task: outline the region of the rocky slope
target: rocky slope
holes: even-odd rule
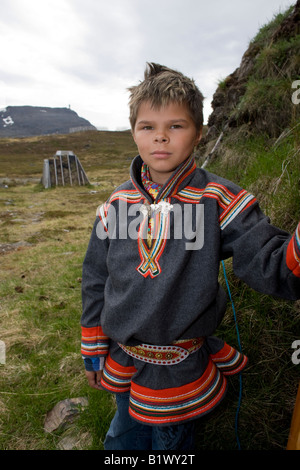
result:
[[[249,131],[256,131],[265,133],[272,137],[278,136],[285,127],[289,127],[293,121],[299,119],[299,108],[292,101],[292,85],[295,81],[300,79],[300,0],[286,12],[278,15],[267,25],[262,28],[251,42],[243,56],[239,67],[223,81],[219,85],[213,97],[212,105],[213,111],[208,120],[208,131],[206,137],[203,141],[203,145],[217,138],[222,130],[229,132],[243,126]]]
[[[8,106],[7,108],[0,110],[0,137],[27,137],[54,134],[65,134],[86,128],[90,130],[97,130],[89,121],[78,116],[76,112],[67,108],[54,108],[44,107],[22,106]]]

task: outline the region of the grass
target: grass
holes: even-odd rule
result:
[[[59,187],[46,190],[38,183],[19,184],[24,174],[23,167],[27,159],[19,165],[19,157],[22,146],[26,149],[33,144],[31,139],[9,142],[12,180],[7,178],[11,174],[1,166],[8,187],[0,187],[0,248],[1,254],[0,277],[0,338],[6,344],[6,365],[0,365],[0,449],[15,450],[29,450],[56,449],[65,432],[60,430],[50,434],[45,433],[43,427],[45,416],[58,401],[72,397],[85,396],[89,398],[89,408],[73,426],[73,434],[90,437],[87,441],[79,442],[79,447],[100,448],[114,409],[112,397],[108,394],[95,392],[87,386],[80,352],[81,280],[82,263],[98,205],[103,202],[115,187],[128,178],[129,168],[126,151],[121,156],[120,147],[134,150],[129,134],[84,133],[79,136],[60,138],[59,143],[65,148],[75,149],[77,141],[91,142],[87,161],[82,156],[81,161],[95,185],[82,187]],[[43,156],[38,151],[40,143],[35,140],[37,154],[28,152],[27,161],[33,163],[27,171],[27,178],[35,178],[42,169]],[[50,155],[55,152],[56,138],[47,137]],[[116,156],[107,152],[107,141],[116,148]],[[98,151],[98,166],[95,152]]]
[[[4,156],[0,148],[1,177],[7,178],[12,174],[14,181],[7,180],[7,187],[0,187],[0,249],[4,249],[0,257],[0,339],[6,343],[6,365],[0,365],[0,450],[53,450],[59,448],[61,439],[70,433],[78,436],[78,449],[102,449],[104,438],[115,409],[113,397],[105,392],[99,392],[88,387],[80,354],[81,267],[97,207],[119,183],[127,179],[130,160],[136,151],[128,133],[104,133],[100,132],[47,138],[0,141],[0,147],[10,149]],[[278,450],[286,447],[299,376],[299,369],[291,361],[292,343],[299,335],[300,304],[277,300],[257,293],[248,288],[234,276],[230,262],[226,262],[227,274],[238,318],[243,350],[251,361],[243,377],[243,396],[239,419],[239,436],[243,450]],[[263,137],[231,142],[227,142],[225,158],[217,158],[209,169],[249,187],[262,198],[263,206],[283,228],[294,229],[299,212],[299,154],[295,153],[299,145],[297,130],[278,143],[270,145]],[[238,376],[229,380],[228,398],[210,415],[200,420],[197,427],[197,445],[199,450],[236,450],[237,446],[234,426],[239,390]],[[59,187],[46,190],[38,183],[19,184],[25,173],[29,179],[41,176],[43,159],[59,149],[72,149],[79,157],[93,186],[79,187]],[[62,399],[81,396],[89,398],[89,405],[69,429],[45,433],[43,427],[46,414]],[[218,333],[234,346],[238,346],[231,304]],[[289,164],[278,185],[284,161]]]
[[[127,168],[133,155],[135,154],[135,145],[129,131],[117,132],[102,131],[100,132],[91,131],[87,132],[70,134],[66,136],[62,135],[14,139],[0,139],[0,177],[5,178],[12,178],[16,177],[17,179],[29,177],[41,177],[43,159],[51,158],[57,150],[72,150],[79,158],[85,170],[90,176],[92,183],[94,171],[98,176],[99,168],[109,170],[112,168]]]
[[[277,14],[269,23],[261,27],[258,33],[251,41],[245,54],[238,74],[234,73],[218,83],[218,90],[228,110],[223,125],[228,121],[231,126],[240,127],[246,123],[251,128],[260,133],[266,133],[271,137],[278,137],[284,128],[289,127],[300,119],[299,106],[294,106],[292,99],[292,83],[300,78],[299,72],[300,68],[300,36],[295,16],[291,22],[291,15],[294,5],[282,13]],[[235,96],[239,89],[239,102],[235,106]],[[284,25],[289,17],[289,23]]]
[[[293,231],[299,217],[300,194],[299,190],[300,164],[300,121],[278,139],[270,139],[262,134],[247,134],[247,126],[241,127],[237,133],[230,135],[223,140],[224,144],[219,147],[217,155],[209,167],[211,171],[235,182],[255,194],[264,212],[271,218],[273,223],[289,231]]]
[[[291,343],[300,336],[299,322],[300,318],[300,302],[290,302],[263,295],[249,288],[234,276],[230,260],[226,264],[231,292],[235,305],[243,350],[249,356],[249,365],[243,376],[243,397],[239,423],[239,431],[242,448],[253,450],[275,450],[284,449],[287,442],[291,417],[299,381],[299,366],[293,365],[291,359]],[[236,133],[225,136],[216,156],[207,169],[233,181],[252,192],[257,198],[263,210],[271,219],[272,223],[290,232],[294,230],[299,220],[300,194],[300,126],[298,121],[290,131],[275,140],[261,134],[248,134],[247,126],[239,128]],[[231,433],[226,434],[225,442],[214,442],[210,448],[230,449],[234,439],[233,422],[233,402],[237,403],[239,384],[234,377],[234,390],[223,410],[217,410],[218,417],[223,419],[223,414],[231,420],[232,426]],[[232,311],[229,304],[228,312],[220,329],[220,335],[229,339],[230,344],[238,346],[236,336]],[[208,420],[207,426],[212,436],[216,430]]]
[[[273,17],[270,21],[261,27],[251,42],[252,43],[258,45],[261,47],[265,47],[269,45],[270,39],[277,30],[284,20],[290,15],[293,10],[294,6],[291,6],[284,11],[276,14]]]
[[[290,117],[294,108],[291,98],[291,80],[288,78],[278,78],[280,79],[266,78],[258,79],[253,77],[249,79],[246,87],[246,91],[239,104],[232,114],[236,118],[237,122],[243,122],[245,119],[256,124],[258,130],[263,131],[266,126],[266,122],[269,123],[269,133],[273,136],[279,135],[283,122],[287,125],[290,121]]]

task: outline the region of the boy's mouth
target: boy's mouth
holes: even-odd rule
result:
[[[153,152],[150,154],[154,156],[163,157],[170,156],[171,154],[172,153],[165,151],[161,151],[157,150]]]

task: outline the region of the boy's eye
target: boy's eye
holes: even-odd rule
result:
[[[153,129],[153,127],[149,125],[146,125],[145,127],[144,125],[142,129],[145,130],[149,130]]]
[[[178,129],[182,127],[182,126],[178,124],[175,124],[171,126],[171,128]]]

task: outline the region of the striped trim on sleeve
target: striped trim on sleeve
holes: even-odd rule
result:
[[[108,354],[109,342],[109,338],[104,334],[101,326],[97,326],[95,327],[82,327],[81,353],[83,357],[88,356],[88,357],[95,356],[105,356]]]
[[[244,190],[241,190],[238,194],[228,205],[226,209],[223,212],[220,217],[220,226],[222,230],[239,214],[248,207],[256,201],[255,197],[251,194]]]
[[[293,236],[288,245],[286,257],[286,261],[288,268],[292,271],[295,276],[300,277],[300,223],[299,223],[295,232]]]

